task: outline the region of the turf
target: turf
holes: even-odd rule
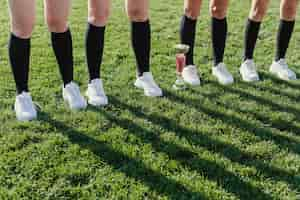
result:
[[[42,16],[42,1],[38,1],[38,16],[32,43],[32,51],[30,84],[32,95],[41,108],[38,120],[30,123],[18,123],[12,109],[15,94],[13,81],[7,57],[7,42],[9,34],[7,2],[0,2],[0,113],[0,199],[168,199],[210,199],[214,200],[243,199],[271,199],[294,200],[300,199],[300,82],[283,82],[270,75],[268,69],[274,55],[275,37],[278,24],[279,2],[273,1],[261,31],[255,57],[263,81],[253,84],[242,83],[238,71],[242,55],[244,23],[251,2],[247,1],[232,0],[229,14],[229,35],[226,53],[226,63],[236,78],[236,83],[232,86],[219,86],[211,75],[211,45],[209,27],[208,2],[204,1],[202,16],[198,24],[196,52],[196,61],[201,71],[203,86],[179,92],[173,91],[171,87],[175,79],[174,53],[171,48],[178,42],[178,33],[180,17],[182,13],[182,0],[151,0],[152,37],[152,69],[156,79],[165,91],[165,97],[156,99],[144,97],[142,93],[133,87],[135,76],[135,62],[130,44],[129,24],[124,12],[123,1],[113,1],[113,12],[107,29],[105,53],[102,74],[110,103],[106,108],[97,109],[90,106],[86,111],[73,113],[68,110],[61,99],[61,81],[49,40],[49,35]],[[69,22],[73,33],[76,70],[76,80],[84,91],[87,84],[87,72],[84,54],[84,34],[86,26],[86,0],[76,0],[73,4],[73,11]],[[300,27],[298,23],[288,54],[288,61],[300,77],[300,55],[299,51]]]

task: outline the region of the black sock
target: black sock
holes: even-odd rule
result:
[[[281,19],[277,36],[276,55],[275,60],[277,61],[285,57],[289,44],[294,28],[295,23],[295,19],[294,21],[286,21]]]
[[[100,72],[102,61],[104,45],[105,27],[106,26],[100,27],[98,27],[91,24],[88,24],[88,26],[86,34],[86,56],[89,73],[90,78],[90,82],[91,80],[100,78]]]
[[[258,36],[260,28],[261,22],[257,22],[250,19],[247,20],[247,21],[244,39],[244,61],[248,59],[253,59],[254,51]]]
[[[189,51],[186,55],[186,65],[194,65],[194,58],[193,60],[194,52],[194,47],[196,30],[196,26],[197,20],[191,19],[184,15],[182,18],[180,28],[180,39],[182,44],[185,44],[190,46],[190,50]]]
[[[131,25],[131,36],[132,44],[136,58],[137,64],[137,68],[138,76],[142,76],[144,72],[149,72],[150,70],[150,59],[151,39],[151,33],[149,20],[148,20],[144,22],[132,22]]]
[[[16,85],[16,89],[18,94],[20,94],[23,92],[27,92],[29,91],[28,86],[29,68],[30,62],[30,39],[22,39],[17,37],[13,34],[11,34],[8,48],[9,52],[9,58]]]
[[[226,18],[222,19],[212,18],[212,36],[213,50],[213,54],[214,64],[215,66],[222,62],[223,62],[224,53],[225,49],[227,34],[227,22]]]
[[[72,38],[70,30],[65,31],[67,32],[61,33],[51,33],[51,37],[52,45],[58,64],[59,65],[60,73],[62,77],[64,85],[66,85],[72,81],[73,81],[73,55]]]

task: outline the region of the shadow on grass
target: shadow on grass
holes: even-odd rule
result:
[[[245,91],[241,89],[237,89],[229,86],[225,86],[218,84],[215,82],[211,82],[212,85],[213,83],[215,87],[217,87],[221,88],[227,92],[229,92],[237,94],[243,98],[248,99],[249,99],[265,106],[267,106],[271,108],[272,110],[282,112],[288,112],[293,114],[296,118],[300,119],[300,110],[296,108],[291,106],[285,105],[284,106],[271,100],[264,97],[258,96],[256,96]]]
[[[247,110],[243,110],[236,106],[230,106],[223,103],[217,100],[215,102],[219,105],[217,106],[222,106],[230,110],[234,110],[237,112],[244,113],[250,115],[255,119],[259,121],[265,125],[271,126],[271,127],[276,129],[279,131],[286,131],[295,135],[300,135],[300,127],[294,125],[292,121],[288,121],[284,119],[280,119],[274,120],[270,119],[267,115],[264,115],[254,111]],[[238,89],[234,89],[229,87],[217,85],[216,83],[212,83],[216,87],[220,87],[227,92],[229,92],[228,91],[232,93],[237,94],[242,98],[248,100],[250,95],[251,100],[261,103],[258,99],[263,99],[264,105],[271,108],[272,110],[277,111],[278,108],[274,108],[277,104],[271,101],[268,103],[272,105],[267,105],[267,100],[262,97],[258,97]],[[272,92],[274,91],[278,92],[275,94],[280,95],[280,91],[273,88],[265,87],[247,83],[243,82],[239,82],[239,84],[243,85],[245,87],[253,89],[257,89],[265,91],[268,90]],[[298,115],[300,115],[300,112],[295,111],[293,115],[297,118]],[[284,111],[284,107],[280,105],[279,107],[282,112]],[[208,99],[211,99],[211,97],[205,95],[204,97]],[[297,102],[298,97],[293,97],[295,102],[296,100]],[[288,107],[288,109],[292,110],[293,108],[292,107]],[[192,89],[192,92],[197,92],[197,91]],[[218,98],[213,98],[213,99],[217,99]]]
[[[165,130],[170,131],[176,133],[177,136],[185,138],[189,143],[197,146],[205,148],[211,152],[220,154],[224,156],[228,159],[232,161],[246,166],[255,167],[257,171],[258,171],[268,177],[278,181],[283,181],[292,186],[299,189],[299,180],[297,181],[292,173],[286,171],[269,165],[263,161],[257,158],[257,155],[250,154],[245,152],[234,146],[215,139],[208,136],[210,135],[207,131],[206,133],[192,130],[188,128],[183,127],[173,120],[160,115],[152,114],[146,114],[141,111],[143,107],[129,105],[120,101],[114,97],[110,97],[110,100],[113,105],[122,109],[128,110],[137,117],[138,117],[151,122],[159,126]],[[217,169],[221,166],[216,166],[217,164],[213,164],[211,163],[205,167],[197,170],[192,167],[190,163],[181,163],[194,170],[200,171],[206,173],[210,179],[214,180],[226,190],[235,194],[243,199],[246,197],[239,194],[239,192],[234,190],[234,188],[230,188],[230,185],[235,185],[235,183],[241,184],[240,182],[234,182],[236,181],[241,181],[233,179],[224,185],[218,181],[223,181],[221,177],[214,175],[214,171],[209,171],[209,169]],[[128,124],[123,123],[122,127],[127,129],[133,123],[128,121]],[[230,178],[231,176],[225,173],[231,173],[223,171],[219,174],[224,174],[223,178],[226,177]],[[241,188],[242,186],[245,190],[254,189],[252,188],[247,188],[247,184],[242,183]],[[165,152],[164,149],[154,148],[158,151],[162,151]],[[174,156],[167,154],[175,160],[179,160]],[[185,154],[189,160],[192,157]],[[149,140],[147,142],[153,143],[155,141]],[[131,127],[129,131],[135,132]],[[181,147],[175,147],[179,151]],[[151,145],[157,148],[157,143],[156,145]],[[147,138],[141,138],[145,141]],[[170,143],[163,145],[171,145]],[[152,135],[155,133],[148,133]],[[155,138],[157,142],[159,139]],[[115,122],[118,119],[114,119]],[[193,155],[191,152],[189,154]],[[140,135],[137,136],[141,137]],[[263,193],[262,191],[259,192]]]
[[[245,100],[249,99],[270,108],[274,111],[281,112],[287,112],[292,113],[295,117],[296,119],[300,119],[300,110],[291,106],[284,106],[280,104],[276,103],[271,100],[267,99],[263,97],[253,95],[244,91],[240,89],[237,89],[216,84],[217,83],[211,83],[213,84],[217,87],[224,89],[226,92],[230,92],[236,94],[237,94],[242,98],[247,99]],[[264,122],[269,123],[272,127],[277,129],[280,131],[287,131],[292,133],[296,135],[300,135],[300,128],[292,124],[293,123],[283,119],[282,119],[277,122],[272,121],[271,119],[258,113],[249,111],[242,111],[238,108],[230,108],[233,110],[249,113],[250,114],[260,121],[264,123]],[[250,87],[250,84],[242,83],[245,87],[246,86]],[[272,92],[272,87],[271,90]]]
[[[198,99],[189,98],[180,96],[165,89],[165,94],[167,98],[173,101],[183,104],[187,104],[193,107],[199,111],[204,113],[214,118],[219,119],[225,123],[230,125],[241,130],[251,133],[263,140],[269,141],[267,140],[273,141],[282,148],[285,148],[295,153],[300,154],[300,144],[296,141],[287,136],[281,135],[282,134],[277,134],[264,127],[259,127],[255,124],[249,121],[243,119],[236,116],[231,115],[218,111],[214,108],[207,107],[202,105]],[[218,87],[222,88],[228,92],[236,93],[245,98],[249,98],[258,102],[265,105],[266,104],[270,106],[274,109],[279,109],[282,111],[293,111],[291,112],[299,116],[300,112],[299,112],[290,107],[288,108],[267,100],[261,97],[258,97],[243,91],[236,89],[216,84]]]
[[[247,111],[243,110],[238,107],[237,107],[226,105],[220,102],[218,102],[218,105],[220,105],[227,109],[231,110],[235,110],[237,112],[244,113],[251,116],[255,119],[260,121],[260,122],[278,130],[279,131],[286,131],[295,135],[300,135],[300,127],[296,126],[297,125],[292,124],[293,122],[282,119],[273,120],[271,119],[266,115],[261,114],[257,112],[248,110]]]
[[[268,79],[273,80],[271,81],[277,84],[285,85],[286,86],[294,89],[299,90],[300,86],[299,82],[293,81],[286,81],[279,79],[278,78],[274,76],[269,73],[263,72],[263,71],[259,73],[262,75],[263,79]],[[300,74],[296,73],[298,78],[299,76],[300,78]]]
[[[298,102],[300,100],[300,96],[298,95],[292,94],[283,90],[278,89],[273,87],[268,87],[264,86],[258,82],[259,83],[251,84],[253,83],[248,83],[241,81],[237,84],[250,88],[248,87],[250,87],[255,90],[264,91],[268,91],[276,95],[280,96],[284,96],[293,101]],[[299,87],[300,89],[300,84]]]
[[[78,145],[82,148],[87,149],[103,160],[105,162],[110,165],[113,169],[123,173],[128,177],[136,180],[141,182],[147,186],[152,190],[160,194],[165,195],[173,199],[207,199],[203,194],[196,192],[190,190],[181,184],[174,180],[170,179],[166,177],[162,174],[153,170],[148,167],[141,161],[135,159],[123,154],[122,152],[115,150],[107,143],[98,141],[82,132],[78,131],[62,122],[54,119],[48,114],[44,112],[40,112],[40,120],[50,124],[63,135],[67,136],[71,142]],[[138,132],[144,131],[144,129],[139,127]],[[113,119],[116,123],[119,122],[117,119]]]
[[[144,143],[150,144],[156,151],[164,153],[168,155],[170,159],[177,160],[180,164],[189,169],[205,175],[208,179],[216,182],[220,186],[228,192],[235,195],[241,199],[253,199],[253,194],[261,199],[273,199],[270,195],[266,193],[262,190],[243,180],[238,176],[231,172],[225,169],[226,166],[220,165],[215,162],[199,158],[199,156],[193,152],[183,147],[177,145],[170,142],[161,140],[159,136],[156,131],[149,131],[138,125],[131,120],[126,119],[122,119],[111,114],[111,113],[102,110],[102,114],[108,119],[123,129],[128,130],[129,134],[133,134],[143,140]],[[99,111],[98,109],[92,109],[95,111]]]

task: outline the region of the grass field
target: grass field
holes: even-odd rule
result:
[[[135,63],[129,40],[129,25],[124,12],[123,1],[113,1],[113,11],[106,36],[106,47],[102,72],[106,90],[111,104],[107,107],[99,109],[89,107],[86,111],[73,113],[66,108],[61,97],[61,81],[49,40],[49,35],[43,22],[41,1],[38,1],[38,20],[32,42],[32,60],[30,85],[33,98],[41,107],[38,120],[30,123],[17,123],[12,108],[15,96],[14,85],[7,57],[7,41],[9,34],[7,3],[1,0],[0,7],[0,145],[0,199],[133,199],[177,199],[181,200],[204,199],[221,200],[235,199],[256,200],[265,199],[300,200],[300,82],[283,82],[270,75],[268,69],[274,54],[275,35],[277,29],[279,1],[273,1],[262,29],[256,52],[256,59],[263,82],[249,84],[241,82],[238,72],[242,53],[244,24],[250,4],[249,1],[232,0],[229,16],[229,35],[226,53],[226,63],[235,76],[237,83],[232,86],[219,86],[211,75],[211,61],[210,22],[208,14],[208,2],[205,1],[201,19],[198,25],[196,60],[201,70],[203,86],[180,92],[172,91],[171,86],[175,79],[175,64],[172,48],[178,41],[179,20],[182,13],[182,0],[151,0],[152,35],[152,69],[157,81],[164,89],[165,97],[156,99],[144,97],[142,93],[133,87],[135,76]],[[84,34],[86,26],[86,0],[75,0],[70,25],[73,32],[76,72],[76,80],[84,91],[87,85],[87,72],[84,55]],[[300,78],[300,24],[297,24],[288,54],[289,62]]]

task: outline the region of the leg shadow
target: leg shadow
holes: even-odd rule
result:
[[[251,133],[260,138],[266,141],[270,140],[275,142],[280,147],[288,149],[293,152],[299,154],[300,152],[300,144],[296,141],[287,136],[282,135],[278,134],[275,134],[268,129],[264,127],[259,127],[251,122],[245,120],[235,116],[224,113],[212,108],[203,106],[198,99],[194,99],[190,98],[182,97],[164,89],[166,97],[173,101],[183,104],[187,104],[193,107],[199,111],[213,118],[220,119],[225,123],[244,131]],[[228,89],[231,90],[236,90],[234,89]],[[219,87],[224,87],[223,85]],[[255,96],[252,97],[256,98]]]
[[[119,118],[108,112],[104,111],[101,113],[108,119],[123,129],[128,130],[129,134],[133,134],[138,137],[142,139],[144,143],[150,144],[156,151],[164,153],[168,155],[172,159],[177,161],[186,168],[195,171],[200,174],[204,174],[208,179],[216,182],[217,184],[228,192],[233,194],[241,199],[253,199],[253,195],[262,199],[272,199],[272,197],[259,188],[255,187],[251,184],[243,180],[232,172],[226,170],[224,166],[208,160],[202,159],[196,154],[185,148],[172,143],[167,141],[162,141],[156,131],[148,131],[143,128],[135,123],[131,120]]]
[[[129,157],[121,152],[115,150],[111,148],[109,144],[102,142],[98,141],[82,132],[78,131],[62,122],[54,119],[51,116],[44,112],[40,112],[40,120],[51,125],[63,135],[67,136],[71,142],[80,146],[81,147],[90,151],[95,155],[99,157],[112,167],[115,170],[123,173],[127,176],[141,182],[146,185],[152,190],[160,194],[168,196],[171,199],[183,199],[183,197],[186,199],[207,199],[203,194],[196,192],[191,191],[187,188],[179,183],[164,176],[164,175],[149,168],[142,162]],[[178,193],[174,193],[174,191],[180,191],[182,195],[178,198]],[[118,122],[117,119],[111,119],[116,123]],[[132,167],[131,168],[123,167],[127,165]],[[142,128],[138,131],[144,131]]]
[[[232,161],[246,166],[254,167],[261,173],[268,177],[278,181],[283,181],[289,184],[295,188],[297,188],[300,180],[297,181],[294,176],[294,174],[278,168],[268,165],[263,161],[258,158],[257,159],[257,155],[252,155],[243,151],[236,147],[227,143],[225,143],[209,137],[210,133],[201,133],[178,125],[176,121],[170,119],[159,115],[153,114],[146,114],[141,111],[142,109],[141,107],[129,105],[120,101],[114,97],[110,98],[112,104],[118,107],[123,110],[125,109],[130,111],[137,117],[144,119],[153,123],[168,131],[174,132],[177,136],[185,138],[190,143],[197,146],[203,147],[212,152],[220,154]]]
[[[260,84],[261,85],[256,84],[246,83],[241,81],[241,82],[237,83],[239,84],[246,87],[250,87],[255,90],[264,91],[268,91],[279,96],[284,96],[290,99],[291,100],[298,102],[299,102],[300,98],[300,96],[286,92],[286,91],[281,90],[271,87],[267,87],[263,86]]]
[[[298,90],[299,90],[300,86],[300,84],[295,81],[285,81],[277,78],[269,73],[263,72],[264,71],[260,72],[263,78],[266,79],[273,80],[271,81],[277,84],[284,85],[291,88]],[[297,76],[298,77],[300,77],[298,73]]]

